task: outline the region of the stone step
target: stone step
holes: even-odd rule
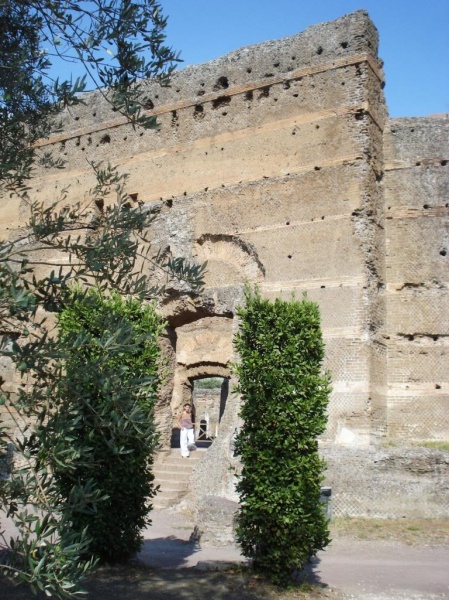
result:
[[[199,449],[190,453],[190,457],[187,459],[182,458],[179,449],[173,449],[169,452],[162,452],[156,456],[153,470],[155,477],[154,485],[160,485],[160,492],[153,500],[153,505],[155,509],[161,509],[173,506],[178,503],[187,493],[189,482],[200,458],[201,458],[208,449]]]
[[[166,451],[160,451],[156,456],[156,457],[165,456],[181,456],[180,449],[181,448],[171,448],[170,450]],[[197,449],[190,452],[191,457],[192,456],[198,454],[204,453],[208,451],[208,448],[201,448],[197,447]]]
[[[162,498],[160,497],[167,498],[177,498],[184,495],[187,491],[187,487],[182,488],[184,489],[173,490],[169,490],[161,488],[161,490],[157,496],[157,497]]]
[[[153,502],[154,505],[164,503],[169,503],[169,505],[173,505],[181,500],[187,492],[187,484],[182,489],[174,490],[166,489],[162,488],[155,498]]]
[[[160,468],[154,470],[155,479],[156,483],[161,480],[168,481],[185,481],[189,480],[192,473],[191,469],[187,470],[167,469]]]
[[[185,495],[187,490],[183,490],[181,491],[177,491],[169,493],[169,492],[162,493],[162,492],[157,495],[157,501],[169,501],[173,504],[180,501]]]
[[[178,461],[171,459],[164,462],[158,464],[154,466],[154,471],[158,470],[177,471],[181,472],[186,471],[192,471],[197,465],[199,461],[198,460],[182,459]]]
[[[158,499],[169,499],[173,501],[173,502],[178,501],[187,493],[187,487],[183,488],[185,489],[177,490],[167,490],[161,489],[157,496]]]
[[[163,497],[157,496],[153,501],[153,509],[158,510],[170,507],[178,503],[181,498],[175,498],[175,499],[168,497]]]
[[[168,472],[175,473],[191,472],[197,465],[199,461],[191,459],[175,459],[171,458],[161,462],[155,464],[153,469],[154,473],[163,471]]]
[[[187,489],[187,481],[171,480],[164,480],[159,478],[155,484],[160,486],[160,493],[168,492],[173,491],[182,491]]]
[[[180,461],[177,463],[172,461],[167,463],[166,462],[160,463],[154,466],[153,470],[154,472],[158,471],[183,472],[187,471],[191,471],[195,468],[199,461],[190,461],[184,460],[186,461]]]
[[[187,463],[189,461],[194,461],[200,459],[208,451],[199,449],[195,451],[190,452],[190,455],[188,459],[182,458],[179,449],[175,449],[169,453],[162,453],[156,458],[156,462],[160,461],[164,463],[168,461],[183,461]]]
[[[175,498],[169,497],[159,497],[153,500],[153,509],[158,510],[164,508],[168,508],[173,506],[177,504],[181,501],[182,497],[183,496]]]

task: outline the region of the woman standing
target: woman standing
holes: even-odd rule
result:
[[[178,417],[178,425],[181,430],[180,437],[180,442],[181,456],[184,458],[188,458],[190,454],[190,450],[196,450],[196,447],[194,443],[194,425],[192,417],[192,406],[187,403],[183,406],[183,410]]]

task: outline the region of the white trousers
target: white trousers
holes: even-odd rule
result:
[[[181,455],[187,458],[190,454],[188,447],[189,445],[194,444],[194,428],[190,429],[182,428],[180,435],[180,441]]]

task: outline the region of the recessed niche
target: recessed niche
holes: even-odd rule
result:
[[[216,83],[213,88],[214,91],[217,91],[221,89],[227,89],[229,86],[229,82],[227,77],[223,76],[222,76],[217,79]]]

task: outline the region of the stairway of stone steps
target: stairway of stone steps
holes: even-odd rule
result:
[[[207,450],[198,448],[196,451],[191,452],[189,459],[182,459],[179,449],[173,449],[169,452],[161,452],[156,458],[153,471],[155,476],[154,484],[160,486],[160,491],[153,500],[153,506],[155,510],[166,508],[179,503],[188,490],[188,486],[192,473],[200,458],[204,455]]]

